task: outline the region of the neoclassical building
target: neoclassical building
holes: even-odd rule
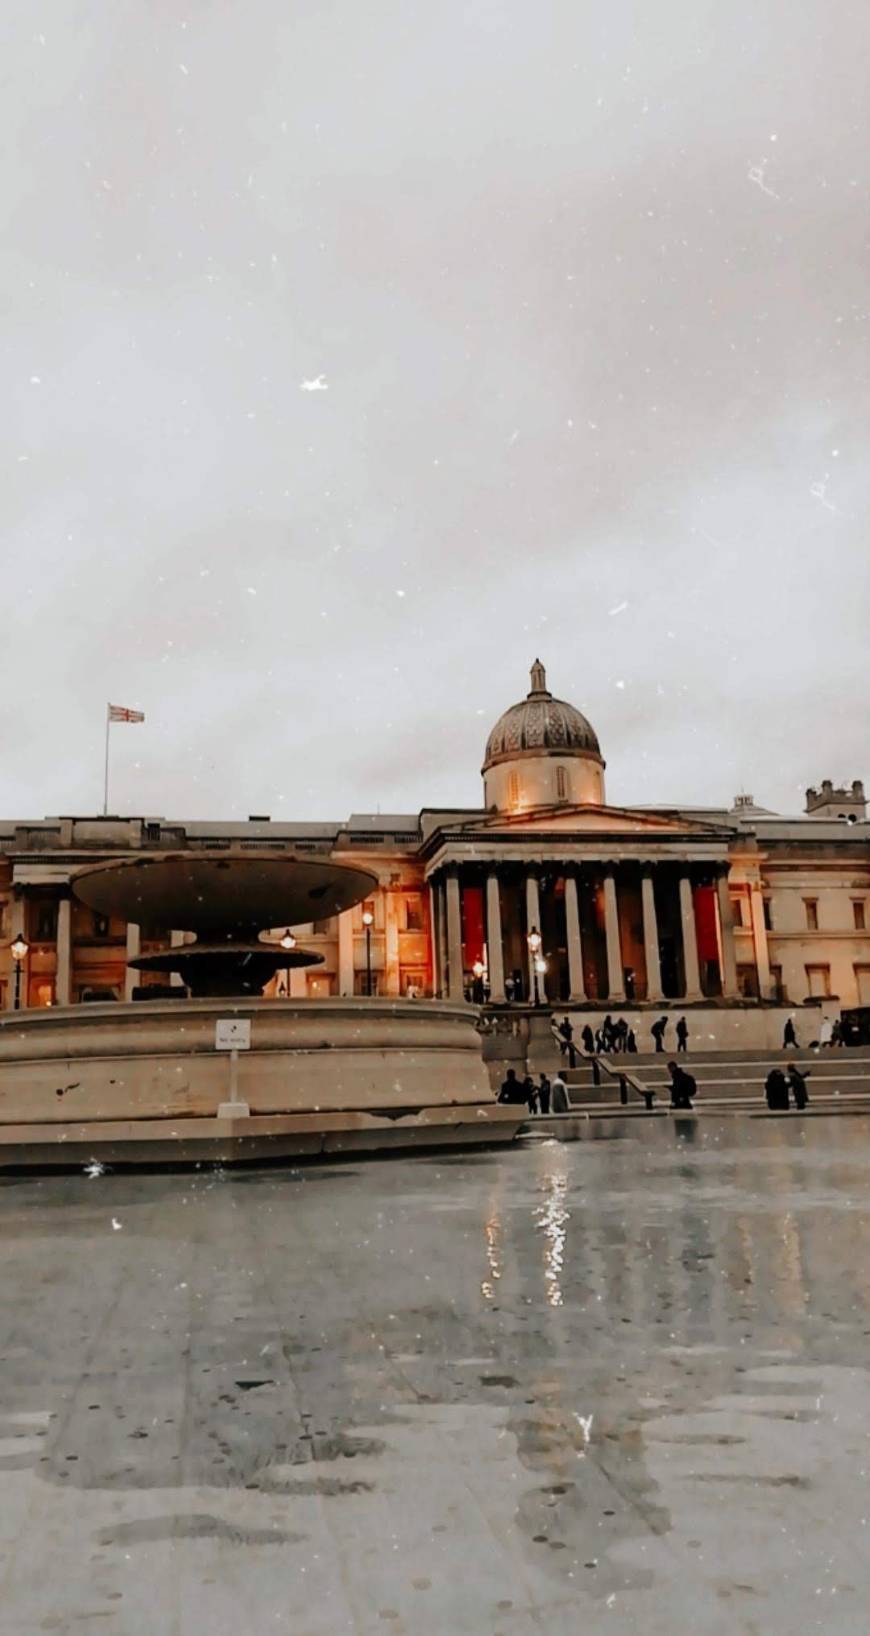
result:
[[[809,998],[837,997],[842,1007],[870,1006],[870,852],[863,785],[808,789],[805,814],[780,817],[743,795],[722,809],[607,805],[604,760],[595,730],[577,708],[551,694],[543,666],[535,660],[528,694],[505,711],[488,735],[483,762],[483,804],[471,810],[428,807],[413,815],[352,814],[345,822],[285,823],[254,815],[246,822],[188,822],[146,817],[70,817],[0,821],[0,994],[3,1006],[64,1004],[133,996],[138,979],[126,959],[184,937],[172,928],[118,923],[95,914],[70,895],[70,877],[84,864],[133,852],[279,850],[361,863],[377,875],[380,887],[370,903],[339,917],[292,930],[323,957],[317,968],[289,972],[270,987],[280,995],[379,994],[486,998],[493,1007],[542,1002],[591,1007],[800,1004]],[[27,947],[17,977],[10,946],[20,938]]]

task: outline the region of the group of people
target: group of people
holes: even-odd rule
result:
[[[569,1112],[569,1101],[566,1083],[558,1073],[552,1080],[544,1073],[540,1073],[537,1084],[529,1073],[521,1080],[514,1069],[509,1068],[499,1091],[498,1100],[501,1104],[526,1105],[530,1115],[562,1114]]]
[[[583,1026],[580,1036],[585,1054],[589,1056],[624,1053],[636,1054],[638,1050],[636,1033],[623,1016],[614,1020],[608,1013],[595,1031],[588,1022]],[[554,1016],[551,1022],[551,1029],[562,1056],[567,1058],[568,1066],[573,1069],[576,1065],[577,1051],[574,1041],[574,1028],[567,1014],[559,1024]],[[656,1052],[661,1053],[665,1048],[665,1035],[670,1022],[667,1016],[662,1016],[652,1025],[651,1032]],[[680,1016],[675,1027],[678,1053],[685,1053],[688,1048],[689,1031],[685,1016]]]
[[[799,1111],[805,1109],[808,1103],[807,1080],[810,1075],[810,1070],[802,1071],[792,1062],[786,1073],[775,1067],[770,1070],[765,1081],[765,1093],[769,1111],[788,1111],[791,1105],[790,1094],[794,1099],[794,1106]]]
[[[839,1018],[823,1018],[820,1024],[818,1042],[812,1042],[812,1048],[833,1048],[842,1047],[850,1043],[858,1043],[858,1039],[854,1037],[851,1023],[845,1023]],[[786,1021],[783,1032],[783,1049],[795,1048],[799,1045],[793,1020],[790,1016]]]

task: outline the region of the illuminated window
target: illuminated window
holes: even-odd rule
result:
[[[519,786],[518,775],[514,772],[510,772],[508,779],[508,800],[511,807],[517,806],[519,802]]]

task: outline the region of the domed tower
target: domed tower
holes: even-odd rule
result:
[[[554,698],[546,685],[546,672],[538,658],[531,667],[531,688],[526,698],[504,712],[488,736],[482,773],[484,780],[484,801],[488,810],[515,812],[546,805],[604,804],[604,763],[595,731],[583,715],[571,704]]]

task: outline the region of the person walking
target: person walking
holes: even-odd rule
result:
[[[551,1101],[551,1082],[545,1073],[541,1072],[539,1078],[539,1084],[537,1088],[537,1093],[540,1115],[548,1115],[550,1111]]]
[[[678,1020],[676,1026],[677,1048],[678,1053],[686,1053],[689,1034],[688,1027],[685,1016],[681,1016]]]
[[[796,1048],[798,1044],[793,1020],[790,1016],[786,1021],[784,1027],[782,1045],[783,1049]]]
[[[808,1104],[808,1095],[806,1083],[811,1070],[801,1071],[795,1063],[790,1063],[788,1071],[788,1083],[794,1098],[795,1109],[802,1112]]]
[[[629,1028],[627,1034],[625,1048],[627,1053],[632,1054],[637,1054],[637,1042],[635,1032],[633,1028]]]
[[[818,1043],[820,1048],[830,1047],[832,1043],[833,1029],[832,1021],[828,1018],[824,1018],[821,1022],[819,1032],[819,1039]]]
[[[614,1029],[611,1015],[607,1014],[604,1019],[601,1028],[604,1051],[609,1052],[613,1051],[614,1039]]]
[[[790,1105],[789,1100],[789,1087],[785,1076],[779,1068],[773,1067],[768,1074],[765,1083],[765,1094],[769,1111],[788,1111]]]
[[[662,1053],[664,1050],[664,1037],[668,1024],[668,1020],[667,1016],[662,1016],[658,1020],[651,1028],[651,1034],[655,1044],[655,1049],[656,1053]]]
[[[576,1065],[576,1049],[573,1043],[573,1027],[567,1014],[559,1026],[559,1032],[564,1041],[568,1057],[568,1064],[570,1069],[574,1069]]]
[[[595,1040],[593,1032],[588,1022],[582,1029],[581,1037],[586,1054],[590,1055],[594,1054],[595,1048]]]
[[[566,1083],[558,1072],[551,1082],[551,1110],[553,1114],[567,1114],[570,1108]]]
[[[672,1060],[667,1066],[671,1077],[671,1106],[676,1109],[692,1109],[692,1099],[697,1093],[697,1086],[694,1077]]]

